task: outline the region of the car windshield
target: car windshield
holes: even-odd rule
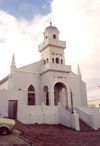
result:
[[[3,118],[4,117],[0,112],[0,118]]]

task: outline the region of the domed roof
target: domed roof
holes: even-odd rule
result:
[[[53,26],[52,27],[52,22],[50,22],[50,26],[46,27],[45,30],[46,32],[46,30],[51,28],[57,30],[58,30],[57,27]]]

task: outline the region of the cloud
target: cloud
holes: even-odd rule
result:
[[[36,15],[33,20],[29,21],[22,19],[18,20],[18,19],[2,11],[0,11],[0,41],[1,39],[0,46],[0,66],[2,69],[0,72],[0,78],[2,78],[6,76],[9,72],[9,67],[11,63],[12,54],[14,53],[15,55],[17,67],[18,67],[31,63],[40,59],[40,55],[38,52],[38,44],[42,42],[43,38],[42,34],[45,28],[45,27],[49,25],[50,18],[52,17],[52,21],[54,26],[58,26],[57,27],[60,31],[60,39],[63,40],[67,41],[67,47],[65,50],[65,54],[66,64],[71,65],[72,65],[72,69],[75,73],[77,69],[77,64],[81,65],[80,66],[81,71],[83,80],[87,83],[88,99],[95,98],[96,91],[98,90],[98,86],[100,83],[99,81],[100,77],[100,51],[99,47],[100,43],[100,18],[99,20],[100,12],[100,4],[99,0],[95,1],[91,0],[52,0],[51,3],[51,12],[50,14],[46,16]]]
[[[54,25],[57,26],[61,33],[60,34],[60,39],[68,41],[67,42],[67,48],[65,51],[66,64],[68,64],[72,65],[72,69],[75,73],[77,69],[77,64],[80,64],[80,66],[82,74],[83,79],[87,84],[88,98],[93,98],[96,96],[93,93],[94,89],[97,89],[100,82],[99,83],[100,75],[100,67],[99,69],[100,63],[100,57],[99,59],[100,54],[100,50],[99,48],[100,42],[99,37],[100,39],[100,22],[99,18],[100,14],[100,4],[99,0],[95,1],[87,0],[81,0],[83,1],[77,0],[61,0],[63,1],[57,0],[53,0],[51,4],[52,14],[51,14],[53,22]]]
[[[2,69],[2,71],[0,71],[0,79],[1,79],[7,75],[9,74],[11,62],[12,54],[14,53],[15,55],[17,67],[18,67],[31,63],[40,59],[40,55],[38,52],[38,45],[43,39],[42,33],[44,29],[44,26],[40,24],[43,24],[46,18],[40,15],[36,16],[31,22],[29,21],[24,20],[26,19],[19,20],[12,16],[2,11],[0,11],[0,49],[0,66]],[[41,26],[41,30],[39,30],[40,28]]]
[[[43,5],[42,6],[43,9],[47,8],[47,5],[45,4]]]

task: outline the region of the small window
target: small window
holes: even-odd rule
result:
[[[53,38],[56,39],[56,35],[54,33]]]
[[[63,64],[63,60],[61,58],[61,64]]]
[[[47,35],[45,38],[47,39]]]
[[[52,63],[54,63],[54,58],[52,58]]]
[[[56,58],[56,63],[60,64],[59,63],[59,58]]]
[[[49,60],[47,57],[47,60],[46,58],[48,64]]]
[[[45,66],[46,62],[44,59],[44,64]]]

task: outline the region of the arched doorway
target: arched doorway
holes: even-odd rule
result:
[[[54,87],[54,105],[58,105],[59,101],[61,105],[66,108],[67,104],[68,106],[67,101],[67,88],[65,84],[61,82],[59,82],[55,84]]]
[[[44,86],[43,90],[44,94],[44,101],[45,105],[47,105],[48,107],[49,103],[49,95],[48,90],[48,86],[46,86],[48,85]]]

